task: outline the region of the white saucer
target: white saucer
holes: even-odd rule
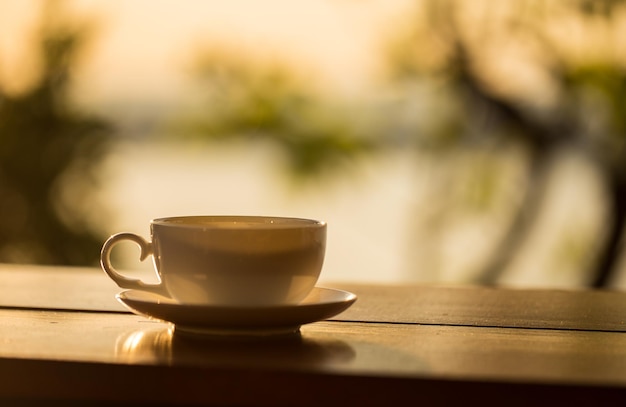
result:
[[[345,291],[327,288],[315,287],[305,299],[297,304],[260,307],[246,307],[211,305],[181,304],[170,298],[147,292],[136,290],[129,290],[115,295],[120,302],[136,314],[173,323],[177,333],[211,335],[281,335],[298,333],[301,325],[330,318],[349,308],[357,299],[356,295]]]

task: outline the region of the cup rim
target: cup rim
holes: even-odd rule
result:
[[[312,228],[322,228],[326,226],[326,222],[321,220],[293,217],[276,216],[254,215],[190,215],[186,216],[176,216],[156,218],[151,221],[151,225],[182,228],[200,228],[204,229],[208,228],[217,227],[218,222],[220,229],[229,228],[228,224],[235,225],[240,222],[252,223],[251,228],[258,229],[279,229]]]

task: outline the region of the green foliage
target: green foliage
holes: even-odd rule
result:
[[[295,75],[281,66],[259,64],[228,54],[210,52],[203,56],[198,65],[198,79],[208,98],[201,113],[193,118],[188,118],[183,133],[208,141],[263,140],[279,146],[293,175],[304,177],[329,173],[339,165],[345,164],[354,157],[373,150],[375,146],[374,134],[359,127],[355,117],[349,118],[350,113],[338,106],[326,102],[296,79]]]
[[[36,46],[36,53],[40,67],[37,77],[28,89],[16,94],[4,92],[0,83],[0,262],[14,262],[79,265],[94,264],[98,257],[101,240],[74,211],[71,201],[83,202],[93,186],[92,169],[103,152],[111,130],[109,125],[102,120],[75,111],[69,102],[68,91],[72,69],[84,37],[83,29],[70,29],[67,22],[51,23],[57,16],[54,9],[46,8]],[[77,195],[62,198],[65,181],[71,172]],[[95,203],[90,202],[94,211],[99,209]]]

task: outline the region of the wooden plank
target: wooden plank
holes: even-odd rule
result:
[[[239,406],[308,407],[344,405],[369,406],[424,405],[437,407],[460,405],[501,406],[514,407],[568,405],[613,405],[626,397],[625,389],[602,385],[586,387],[568,385],[478,381],[478,382],[428,377],[404,378],[388,378],[376,376],[348,376],[302,371],[273,371],[214,369],[209,370],[194,366],[170,366],[166,368],[146,365],[129,365],[0,359],[0,372],[12,372],[0,384],[0,405],[5,407],[44,406],[80,407],[85,406]]]
[[[227,340],[193,339],[174,335],[168,325],[132,315],[67,312],[0,310],[0,360],[26,360],[31,364],[46,361],[92,364],[94,378],[102,364],[166,367],[177,366],[212,371],[245,371],[293,373],[298,372],[324,376],[365,377],[442,380],[595,387],[626,389],[626,334],[610,332],[461,327],[451,326],[324,322],[303,326],[301,335],[293,338],[276,340]],[[0,395],[10,396],[11,391],[3,381],[13,373],[0,363]],[[26,376],[22,380],[32,380],[33,376]]]
[[[626,293],[615,291],[585,290],[521,289],[469,286],[421,286],[417,285],[397,286],[377,286],[346,283],[339,286],[358,295],[359,299],[350,309],[340,315],[340,320],[426,324],[461,325],[487,327],[502,327],[589,330],[626,332]]]
[[[626,332],[626,293],[614,291],[525,289],[467,286],[451,286],[417,285],[395,286],[326,282],[324,286],[346,290],[356,293],[359,298],[351,308],[333,319],[340,321],[383,322],[417,324],[465,325],[469,326],[590,330]],[[80,268],[0,265],[0,307],[18,307],[41,309],[63,309],[117,312],[128,311],[113,298],[120,289],[98,268]]]
[[[121,289],[105,275],[103,271],[97,268],[51,267],[41,266],[0,264],[0,307],[22,307],[48,309],[65,309],[122,312],[126,312],[126,308],[117,302],[114,297]]]

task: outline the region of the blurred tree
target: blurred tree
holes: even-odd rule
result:
[[[94,264],[98,258],[102,239],[93,232],[75,210],[77,204],[93,205],[91,209],[97,211],[97,204],[88,200],[89,188],[93,187],[92,169],[102,155],[111,129],[103,120],[80,113],[70,103],[68,92],[72,70],[86,34],[85,27],[78,27],[61,16],[55,2],[50,2],[42,9],[42,18],[36,42],[37,61],[39,65],[38,74],[29,88],[16,94],[4,91],[0,81],[0,262],[82,265]],[[71,188],[66,184],[72,182]]]
[[[542,0],[494,1],[420,0],[406,27],[391,43],[388,54],[390,78],[386,85],[398,95],[388,108],[367,112],[354,108],[361,115],[347,115],[291,79],[286,71],[259,69],[258,65],[226,55],[212,55],[203,61],[199,76],[204,82],[210,102],[202,116],[193,120],[195,134],[205,139],[263,138],[280,146],[298,174],[318,174],[320,169],[334,170],[333,164],[354,158],[361,153],[389,148],[412,148],[430,153],[443,164],[467,173],[468,168],[450,165],[460,151],[479,151],[495,160],[514,146],[524,152],[528,170],[526,187],[504,237],[494,243],[492,255],[473,280],[482,283],[496,283],[535,225],[549,188],[548,175],[561,152],[575,150],[592,162],[602,176],[608,196],[609,220],[591,271],[588,284],[600,287],[608,284],[619,260],[626,221],[626,66],[621,39],[626,18],[625,2],[621,0],[583,0],[555,2]],[[493,183],[494,171],[476,171],[483,206],[497,191],[488,184]],[[457,185],[447,185],[439,190],[448,195]],[[358,125],[364,116],[370,119],[367,126]],[[443,204],[439,212],[450,210],[450,205]],[[458,177],[459,182],[468,183],[468,177]]]
[[[452,126],[455,137],[449,148],[465,148],[482,143],[506,145],[512,142],[525,147],[530,170],[524,199],[508,232],[494,251],[494,255],[476,281],[492,283],[503,273],[538,218],[537,214],[546,198],[548,174],[560,152],[574,149],[593,163],[603,179],[608,196],[609,217],[604,236],[599,236],[600,245],[593,268],[589,273],[589,284],[598,287],[608,284],[619,260],[626,218],[626,64],[621,51],[620,28],[626,21],[625,1],[591,1],[551,2],[540,0],[513,1],[497,6],[488,1],[473,3],[470,9],[460,1],[422,1],[417,24],[413,24],[393,49],[394,80],[403,86],[425,76],[442,83],[453,112],[431,127],[430,137],[436,140],[451,140],[449,133]],[[524,74],[536,77],[533,84],[526,83]]]

